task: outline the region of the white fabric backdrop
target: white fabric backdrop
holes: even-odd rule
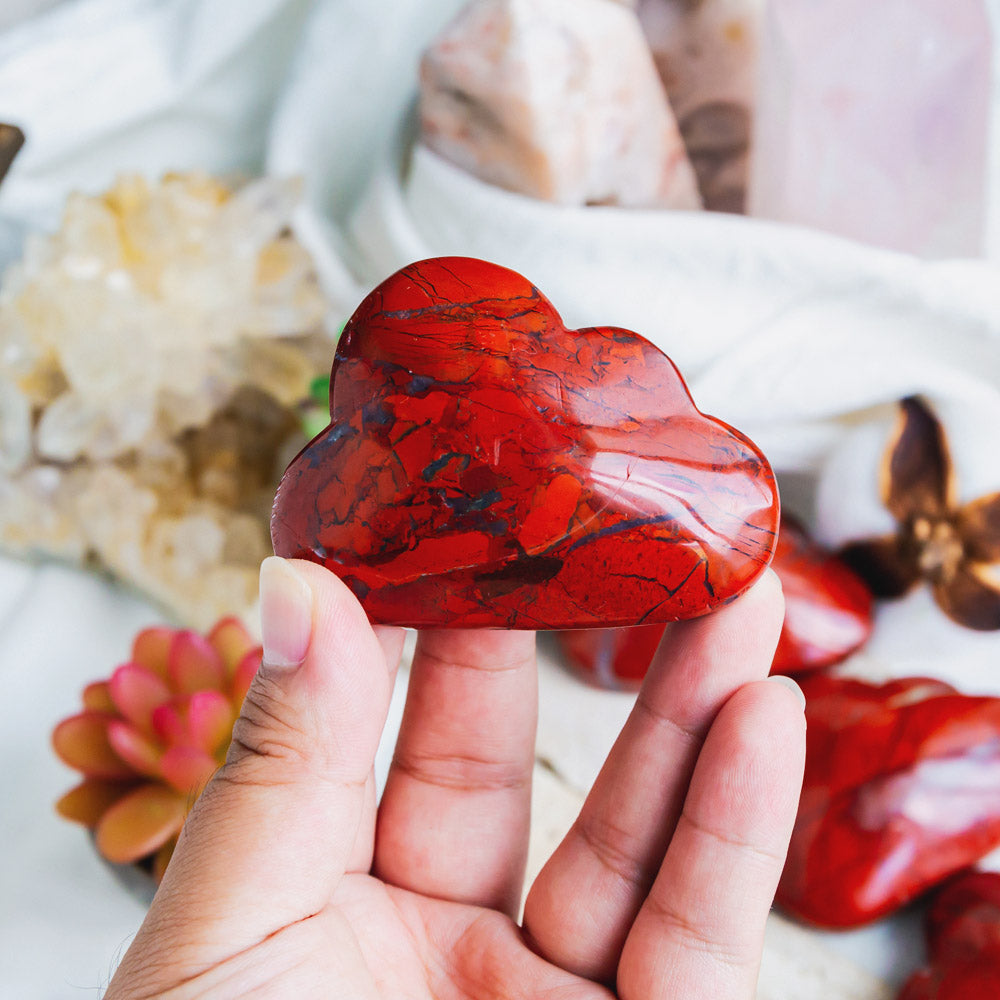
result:
[[[936,400],[956,401],[994,428],[1000,415],[1000,275],[981,261],[926,263],[797,229],[720,216],[555,208],[486,187],[412,144],[410,118],[418,53],[461,0],[69,0],[0,34],[0,119],[21,123],[30,140],[0,192],[0,264],[13,258],[26,231],[53,226],[70,189],[103,189],[123,169],[150,173],[198,165],[222,173],[264,169],[306,177],[308,203],[299,214],[299,230],[317,256],[324,283],[345,315],[370,285],[409,260],[446,252],[484,256],[528,273],[573,324],[608,323],[635,327],[669,351],[687,373],[697,403],[755,436],[782,472],[798,473],[806,506],[831,449],[898,396],[921,390]],[[49,998],[98,986],[142,911],[113,885],[78,829],[55,819],[50,804],[73,780],[49,752],[48,735],[57,719],[74,710],[83,683],[111,672],[137,628],[160,619],[157,611],[100,579],[55,566],[34,567],[0,559],[0,665],[13,696],[0,737],[7,762],[0,836],[0,936],[5,954],[0,996]],[[589,692],[548,670],[543,676],[542,751],[576,785],[589,779],[627,708],[627,699]],[[909,946],[891,946],[900,924],[836,938],[838,947],[892,978],[904,974],[916,959]],[[999,650],[992,635],[959,663],[958,676],[977,685]],[[906,636],[931,613],[922,607],[879,622],[878,634]],[[870,671],[906,673],[912,662],[890,642]],[[954,651],[956,636],[935,623],[918,652]],[[993,451],[971,462],[1000,463]]]

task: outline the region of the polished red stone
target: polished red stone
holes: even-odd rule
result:
[[[834,554],[816,543],[799,523],[786,516],[782,521],[773,565],[781,580],[785,601],[785,617],[772,668],[773,673],[798,674],[824,668],[840,662],[866,642],[872,632],[873,600],[871,592],[861,578]]]
[[[493,264],[465,258],[443,258],[416,263],[391,276],[367,297],[344,329],[331,373],[331,424],[291,463],[278,489],[270,525],[276,554],[319,561],[340,576],[359,597],[373,622],[423,626],[559,628],[666,621],[704,614],[738,596],[770,562],[778,516],[776,485],[768,462],[741,433],[697,411],[673,362],[640,335],[613,327],[567,330],[549,302],[522,276]]]
[[[965,696],[940,681],[917,678],[897,680],[881,686],[815,673],[800,680],[807,699],[807,755],[803,791],[789,853],[776,898],[781,908],[809,922],[826,927],[854,927],[888,914],[1000,845],[1000,698]]]
[[[926,915],[926,931],[929,956],[934,962],[963,958],[970,958],[983,951],[990,950],[1000,951],[1000,873],[974,870],[956,875],[936,893]]]
[[[637,690],[649,668],[653,657],[669,625],[660,624],[623,628],[600,628],[559,632],[557,638],[566,664],[582,679],[595,686],[611,690]]]
[[[968,871],[957,875],[936,893],[926,915],[929,966],[913,975],[900,994],[900,1000],[997,1000],[1000,996],[1000,874],[993,872]]]
[[[898,1000],[997,1000],[1000,996],[1000,951],[983,952],[974,958],[958,960],[922,970],[909,979],[899,994]]]
[[[800,523],[783,515],[772,566],[780,577],[785,595],[786,613],[772,668],[773,673],[797,674],[826,667],[841,661],[865,642],[872,630],[872,595],[862,580],[838,558],[812,540]],[[568,662],[583,678],[599,686],[626,690],[638,687],[668,626],[661,625],[618,629],[600,629],[560,632],[559,641]]]

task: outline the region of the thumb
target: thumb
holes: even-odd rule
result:
[[[387,648],[398,645],[394,635],[377,637],[355,597],[335,575],[312,563],[271,558],[263,561],[260,584],[264,660],[247,693],[225,765],[215,775],[192,810],[140,937],[152,926],[184,927],[184,941],[170,941],[172,964],[179,948],[196,951],[215,942],[231,954],[258,942],[280,928],[322,910],[357,853],[359,829],[366,820],[373,826],[374,790],[370,775],[390,701],[395,663],[387,663]],[[189,954],[191,969],[218,961],[221,956]],[[210,939],[199,941],[198,927],[212,929]]]

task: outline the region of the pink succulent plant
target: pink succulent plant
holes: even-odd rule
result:
[[[236,618],[222,618],[205,637],[194,631],[155,627],[144,630],[135,637],[130,660],[117,668],[108,680],[92,683],[83,690],[83,711],[60,722],[53,732],[53,746],[61,760],[84,775],[84,780],[60,799],[55,808],[63,816],[93,829],[97,848],[107,860],[117,863],[144,863],[159,883],[189,810],[215,770],[223,763],[243,698],[260,663],[261,650]]]

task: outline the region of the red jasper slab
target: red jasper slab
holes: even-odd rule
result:
[[[920,678],[901,679],[882,685],[824,675],[808,675],[800,681],[807,698],[807,755],[803,791],[789,853],[776,898],[780,907],[808,922],[825,927],[859,926],[893,911],[952,874],[972,864],[1000,843],[1000,698],[965,696],[942,682]]]
[[[918,972],[905,984],[898,996],[898,1000],[996,1000],[1000,995],[1000,950],[981,953],[974,958],[955,961]]]
[[[649,668],[653,657],[670,625],[660,625],[563,631],[557,636],[565,661],[577,675],[592,685],[611,690],[637,690]]]
[[[782,519],[773,565],[781,580],[785,599],[785,617],[772,668],[773,673],[798,674],[828,667],[841,661],[865,643],[872,632],[873,597],[866,583],[837,556],[813,540],[803,526],[789,516]]]
[[[1000,951],[1000,872],[968,871],[957,875],[937,891],[926,915],[926,933],[930,958],[935,962],[958,958],[970,958],[983,951],[990,950]]]
[[[839,662],[863,644],[871,634],[873,598],[866,584],[843,561],[811,539],[803,526],[783,514],[772,565],[782,582],[786,605],[785,617],[772,668],[773,673],[796,674],[823,668]],[[642,626],[628,629],[600,629],[559,633],[559,640],[568,662],[583,678],[599,686],[616,689],[637,689],[668,626]]]
[[[772,470],[759,451],[741,433],[697,411],[675,366],[662,352],[636,333],[612,327],[567,330],[546,298],[526,278],[496,265],[467,258],[440,258],[413,264],[386,280],[368,296],[345,327],[331,372],[330,425],[293,460],[280,483],[272,514],[272,539],[276,554],[319,561],[341,577],[360,599],[373,622],[414,626],[564,628],[661,622],[704,614],[736,597],[759,576],[771,559],[779,509]]]
[[[970,958],[980,952],[990,950],[1000,952],[1000,872],[968,871],[955,876],[935,894],[934,899],[927,911],[927,948],[933,961],[958,958]]]
[[[996,1000],[1000,995],[1000,874],[993,872],[967,871],[957,875],[937,891],[927,911],[925,923],[930,965],[914,974],[900,992],[900,1000]]]

